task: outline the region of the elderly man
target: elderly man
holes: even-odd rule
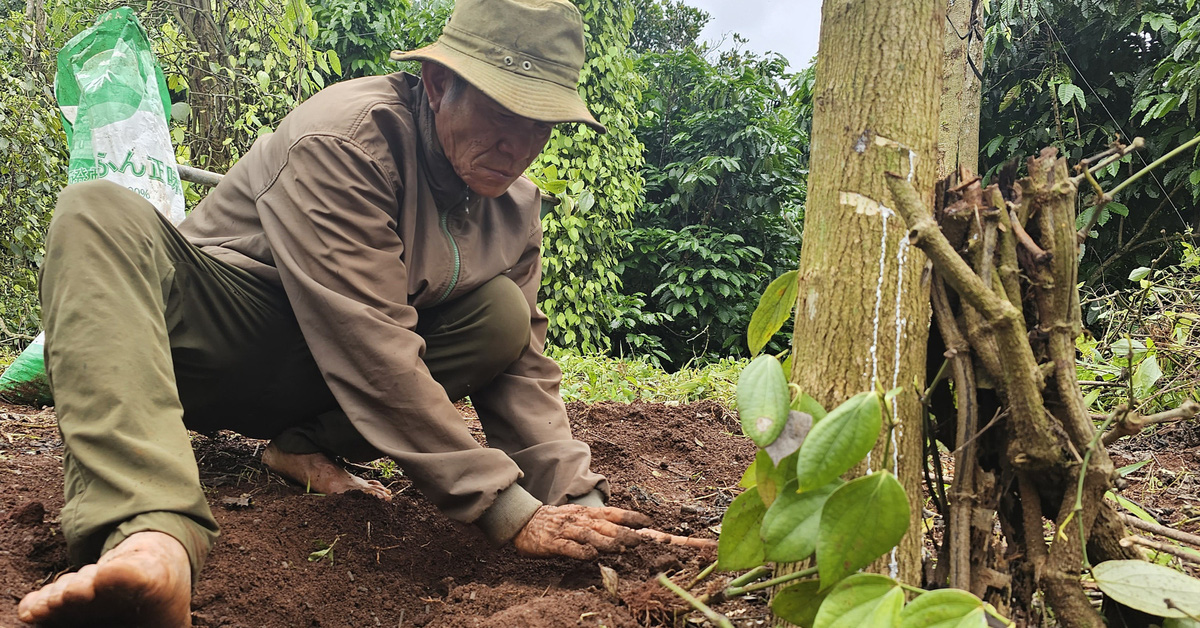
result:
[[[644,515],[603,506],[608,488],[605,479],[591,472],[588,446],[572,439],[558,387],[561,371],[543,352],[547,320],[535,305],[541,270],[540,192],[521,175],[541,151],[555,123],[578,122],[602,132],[575,88],[585,56],[578,10],[563,0],[461,0],[438,43],[395,58],[422,61],[422,79],[403,74],[354,80],[323,89],[284,119],[274,134],[262,138],[176,231],[139,195],[104,181],[65,188],[48,236],[42,288],[48,341],[47,354],[66,449],[63,527],[73,561],[87,566],[24,598],[18,610],[23,622],[53,624],[110,621],[123,625],[182,626],[189,624],[190,589],[218,532],[200,485],[186,430],[229,429],[272,441],[262,457],[269,467],[318,493],[360,490],[390,499],[384,486],[348,474],[334,459],[367,460],[386,455],[396,460],[425,495],[454,519],[475,523],[496,543],[512,542],[525,555],[588,558],[636,543]],[[478,446],[451,401],[470,396],[491,446]]]

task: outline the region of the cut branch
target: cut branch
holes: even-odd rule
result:
[[[1181,531],[1170,527],[1151,522],[1145,521],[1135,516],[1126,514],[1122,514],[1122,519],[1127,525],[1200,548],[1200,536]]]

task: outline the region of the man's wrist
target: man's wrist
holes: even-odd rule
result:
[[[516,482],[498,493],[495,500],[474,523],[495,545],[502,545],[511,541],[524,527],[543,504]]]

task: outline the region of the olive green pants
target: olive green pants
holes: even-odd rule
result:
[[[143,198],[121,186],[101,181],[71,185],[62,192],[48,234],[41,280],[47,364],[64,444],[65,503],[60,521],[74,563],[88,564],[135,532],[155,529],[181,541],[192,562],[193,582],[219,531],[205,498],[186,429],[208,432],[226,428],[251,437],[273,439],[282,450],[294,453],[324,452],[358,461],[379,457],[338,408],[307,347],[282,289],[218,260],[195,248]],[[421,311],[417,331],[426,341],[425,363],[453,400],[463,398],[468,390],[484,386],[520,356],[529,339],[528,306],[518,286],[506,277],[499,277],[449,304]]]

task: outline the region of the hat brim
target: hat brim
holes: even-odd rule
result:
[[[608,130],[591,115],[577,90],[535,77],[521,75],[475,58],[439,41],[417,50],[405,52],[393,51],[390,57],[392,61],[431,61],[442,65],[453,71],[506,109],[520,116],[546,123],[563,123],[572,122],[586,124],[602,134]]]

